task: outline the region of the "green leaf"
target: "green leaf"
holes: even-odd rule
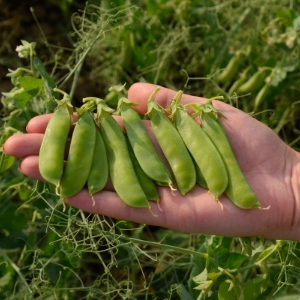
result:
[[[1,173],[9,169],[14,164],[15,160],[16,159],[12,156],[6,155],[5,153],[1,152],[0,153],[0,173]]]
[[[27,91],[23,91],[23,92],[17,95],[13,98],[12,103],[17,107],[21,109],[24,109],[26,105],[34,96],[34,95]]]
[[[33,63],[35,67],[38,71],[43,80],[44,89],[45,97],[52,100],[53,99],[51,104],[48,103],[49,107],[47,112],[49,111],[53,111],[56,105],[56,103],[54,100],[56,98],[58,98],[58,93],[53,91],[53,90],[56,86],[56,84],[54,80],[47,72],[45,67],[38,57],[35,56],[33,59]]]
[[[8,285],[13,281],[13,274],[12,272],[8,272],[6,273],[1,277],[0,278],[0,292],[3,292],[4,288]]]
[[[208,276],[207,277],[208,273],[208,272],[206,268],[201,272],[201,273],[196,276],[193,277],[193,281],[199,283],[197,282],[202,282],[207,280]]]
[[[282,245],[283,244],[279,241],[275,244],[270,246],[260,253],[260,254],[257,259],[255,263],[258,264],[259,264],[270,256],[274,254],[275,252],[279,250],[279,249]]]
[[[207,280],[209,281],[204,281],[199,284],[194,288],[197,290],[206,290],[211,287],[211,286],[213,283],[213,281],[211,280]]]
[[[247,282],[242,291],[242,297],[240,297],[244,300],[255,300],[264,292],[265,292],[268,286],[268,282],[267,277],[264,273],[264,275],[259,275],[256,277]]]
[[[19,79],[19,81],[21,85],[24,89],[24,90],[29,91],[33,90],[40,89],[43,87],[44,81],[41,79],[36,78],[34,77],[28,76],[24,76]]]
[[[4,207],[1,207],[0,212],[0,230],[4,230],[10,233],[15,233],[19,232],[28,226],[27,225],[28,220],[26,214],[20,211],[17,211],[18,207],[15,205],[11,203],[10,203]]]
[[[299,16],[293,20],[293,27],[296,31],[300,31],[300,16]]]
[[[35,56],[33,59],[33,61],[34,65],[40,74],[41,76],[51,89],[55,88],[56,86],[55,82],[52,77],[48,74],[45,67],[41,61],[40,61],[38,57]]]
[[[221,283],[218,290],[218,300],[236,300],[237,298],[237,296],[233,287],[233,284],[230,282],[225,281]]]
[[[15,234],[11,234],[7,236],[3,234],[2,235],[0,231],[0,241],[1,249],[15,249],[24,247],[24,245],[26,241],[26,235],[22,232],[17,233]],[[1,266],[0,269],[1,271]]]
[[[227,257],[227,259],[223,267],[225,269],[234,269],[239,268],[242,264],[248,257],[248,256],[243,254],[237,253],[229,253]]]

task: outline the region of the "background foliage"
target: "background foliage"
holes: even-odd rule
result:
[[[31,3],[6,4],[1,21],[1,93],[0,147],[11,134],[25,131],[26,124],[34,115],[51,112],[54,106],[52,88],[56,86],[71,94],[74,104],[79,106],[82,98],[88,96],[107,97],[113,106],[114,100],[108,92],[110,86],[124,83],[128,86],[137,81],[150,82],[204,97],[223,95],[226,102],[238,107],[272,128],[288,144],[299,151],[299,79],[300,5],[295,1],[230,0],[226,1],[212,0],[88,1],[86,5],[73,0],[55,1],[47,0],[45,4]],[[0,299],[255,299],[298,299],[300,293],[299,244],[288,241],[273,241],[260,238],[231,238],[216,236],[185,234],[161,228],[136,224],[85,213],[70,207],[64,209],[52,187],[25,177],[18,170],[18,160],[0,153]],[[235,87],[248,79],[262,68],[266,71],[250,92],[242,93]],[[240,61],[231,78],[221,81],[220,75],[232,57],[241,53]]]

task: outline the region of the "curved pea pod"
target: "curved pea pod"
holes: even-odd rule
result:
[[[239,78],[233,83],[228,91],[228,94],[231,95],[237,91],[238,91],[238,89],[245,81],[245,79],[241,77]]]
[[[166,158],[169,163],[173,173],[179,190],[182,195],[184,195],[188,192],[195,186],[196,182],[196,174],[194,165],[191,157],[188,151],[182,138],[174,126],[171,121],[164,113],[161,107],[154,101],[153,96],[158,90],[157,88],[148,99],[148,111],[147,113],[150,119],[152,128],[155,136]]]
[[[225,193],[230,200],[238,207],[244,209],[259,208],[260,204],[256,195],[251,188],[242,172],[234,154],[226,134],[222,125],[216,114],[214,109],[214,111],[210,112],[209,111],[201,113],[202,128],[207,134],[215,144],[221,154],[226,166],[227,171],[228,175],[228,184],[225,190]]]
[[[143,208],[150,208],[147,198],[141,186],[134,169],[130,156],[125,137],[122,130],[116,121],[109,112],[104,109],[100,108],[101,112],[99,113],[100,119],[100,129],[106,149],[108,159],[109,173],[112,183],[118,196],[129,206]]]
[[[228,177],[226,168],[223,160],[219,152],[212,141],[199,125],[196,122],[185,110],[178,107],[173,114],[173,119],[178,130],[186,146],[189,150],[195,161],[202,173],[205,181],[209,190],[216,200],[222,195],[226,188],[228,183]]]
[[[254,106],[253,110],[256,112],[260,105],[263,103],[267,96],[270,91],[271,87],[272,86],[268,83],[266,83],[257,94],[254,101]]]
[[[89,175],[87,181],[88,190],[90,195],[94,195],[95,193],[99,192],[103,189],[106,184],[108,180],[108,166],[106,149],[104,144],[103,139],[97,127],[96,128],[96,138],[94,151],[93,156],[92,163]]]
[[[268,69],[264,68],[260,68],[257,72],[252,75],[249,79],[238,88],[238,92],[246,94],[247,93],[251,93],[255,92],[259,89],[264,85],[264,80],[266,77],[269,71]]]
[[[170,173],[168,169],[161,158],[156,151],[153,145],[141,119],[139,115],[132,107],[132,105],[136,105],[126,98],[122,97],[119,101],[118,110],[122,117],[126,131],[127,136],[135,156],[144,172],[158,184],[161,185],[170,186],[172,183],[172,178]]]
[[[225,84],[229,84],[237,73],[243,57],[243,53],[240,51],[239,51],[233,56],[232,56],[225,68],[222,71],[217,77],[217,81]]]
[[[249,65],[246,69],[244,69],[242,73],[241,73],[239,78],[233,83],[228,91],[228,94],[231,95],[234,93],[238,91],[239,87],[245,83],[247,79],[247,74],[251,68]]]
[[[69,104],[67,102],[63,102],[58,105],[49,122],[46,129],[39,153],[39,170],[43,178],[47,181],[53,184],[58,188],[60,183],[61,178],[63,173],[64,163],[64,159],[65,149],[71,125],[70,110]]]
[[[159,196],[157,190],[156,184],[155,183],[144,171],[141,167],[137,159],[129,142],[129,140],[127,143],[129,152],[133,165],[136,174],[143,190],[148,200],[159,201]]]
[[[71,140],[70,147],[66,163],[65,169],[62,176],[60,184],[60,195],[62,199],[73,196],[79,192],[85,185],[89,175],[92,163],[94,151],[96,140],[96,128],[92,114],[89,112],[85,112],[80,116],[75,125]]]

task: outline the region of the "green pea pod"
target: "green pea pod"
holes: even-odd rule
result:
[[[245,178],[239,166],[225,132],[222,125],[217,116],[217,112],[213,107],[210,100],[206,105],[200,107],[205,108],[205,111],[202,110],[201,115],[202,128],[212,140],[220,152],[225,163],[228,175],[228,184],[225,190],[225,193],[230,200],[237,206],[243,209],[259,208],[260,206],[259,202],[256,195],[251,188]]]
[[[89,112],[85,112],[80,116],[75,125],[71,140],[70,147],[64,172],[63,173],[60,184],[60,194],[62,199],[73,196],[79,192],[85,185],[89,175],[93,159],[94,150],[96,141],[96,128],[92,114]]]
[[[108,166],[106,149],[104,144],[103,139],[98,129],[96,129],[96,139],[92,163],[89,175],[87,181],[88,190],[90,195],[92,195],[102,190],[107,182],[108,178]]]
[[[197,185],[198,185],[203,188],[208,189],[208,186],[206,182],[202,172],[200,168],[196,162],[193,164],[195,165],[196,175],[196,181]]]
[[[144,171],[141,167],[137,159],[129,142],[128,140],[128,148],[131,159],[137,176],[143,190],[148,200],[159,201],[159,196],[157,190],[157,188],[154,182]]]
[[[265,68],[260,68],[257,72],[252,75],[249,79],[238,88],[238,92],[243,94],[256,92],[259,89],[264,85],[264,79],[265,79],[267,75],[269,70]]]
[[[224,83],[225,84],[229,84],[237,73],[242,60],[243,54],[243,52],[239,51],[231,58],[226,66],[222,71],[217,77],[218,82]]]
[[[169,171],[161,158],[156,151],[152,143],[141,119],[139,115],[132,107],[133,103],[125,97],[119,99],[118,111],[122,116],[128,138],[136,158],[144,172],[157,183],[161,185],[165,185],[170,186],[172,183],[171,175]]]
[[[202,173],[208,188],[216,200],[222,195],[226,188],[228,183],[228,177],[226,168],[219,152],[212,141],[199,125],[196,122],[187,112],[184,108],[174,101],[171,106],[172,108],[172,117],[177,128],[186,146],[189,150],[195,161]],[[179,99],[181,90],[175,98]]]
[[[64,163],[64,159],[65,149],[71,125],[70,110],[70,105],[68,100],[60,100],[62,101],[58,106],[52,116],[47,126],[43,140],[41,146],[39,153],[39,169],[40,173],[44,179],[54,185],[58,188],[60,183],[61,177],[63,173]]]
[[[116,192],[123,201],[129,206],[143,208],[150,208],[147,198],[140,184],[134,169],[128,149],[125,137],[119,125],[109,112],[105,110],[105,106],[100,102],[98,105],[98,112],[100,119],[100,127],[107,153],[110,177]]]
[[[236,92],[237,92],[240,86],[244,84],[247,78],[247,74],[251,68],[249,65],[240,75],[240,76],[231,86],[228,92],[229,95],[231,95]]]
[[[182,195],[184,195],[188,192],[195,186],[196,182],[196,174],[194,165],[191,157],[184,143],[182,138],[174,126],[171,121],[164,113],[162,108],[154,101],[153,96],[157,93],[159,89],[157,87],[154,92],[150,96],[148,100],[148,109],[147,113],[150,118],[152,128],[155,136],[165,156],[169,163],[172,170],[179,190]]]
[[[257,94],[254,101],[254,109],[252,109],[256,112],[257,110],[264,101],[266,98],[269,92],[270,92],[271,86],[269,83],[266,83],[262,88]]]

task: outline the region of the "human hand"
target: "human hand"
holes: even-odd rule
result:
[[[250,116],[231,106],[219,101],[214,101],[214,106],[227,117],[221,119],[228,137],[240,166],[248,182],[257,195],[262,207],[268,209],[259,209],[243,210],[236,207],[223,194],[219,199],[222,204],[222,208],[207,190],[197,186],[183,198],[178,191],[175,195],[168,187],[159,187],[160,204],[151,203],[151,210],[129,207],[118,197],[109,183],[103,191],[93,196],[96,203],[91,202],[87,189],[64,201],[68,204],[88,212],[105,215],[115,218],[164,227],[184,232],[195,233],[195,232],[228,236],[261,236],[274,239],[287,239],[300,241],[300,202],[298,178],[300,157],[299,153],[289,147],[270,129]],[[42,181],[38,168],[38,154],[44,132],[51,115],[44,115],[33,118],[28,124],[27,128],[28,134],[15,135],[8,139],[3,148],[6,153],[23,159],[20,165],[20,171],[28,176]],[[134,108],[141,113],[145,113],[147,109],[147,100],[154,88],[154,85],[142,83],[132,85],[128,93],[128,98],[140,104]],[[170,101],[176,92],[162,87],[154,99],[163,106],[168,106]],[[205,102],[206,99],[183,94],[182,103]],[[153,138],[149,122],[145,121],[149,134]]]

